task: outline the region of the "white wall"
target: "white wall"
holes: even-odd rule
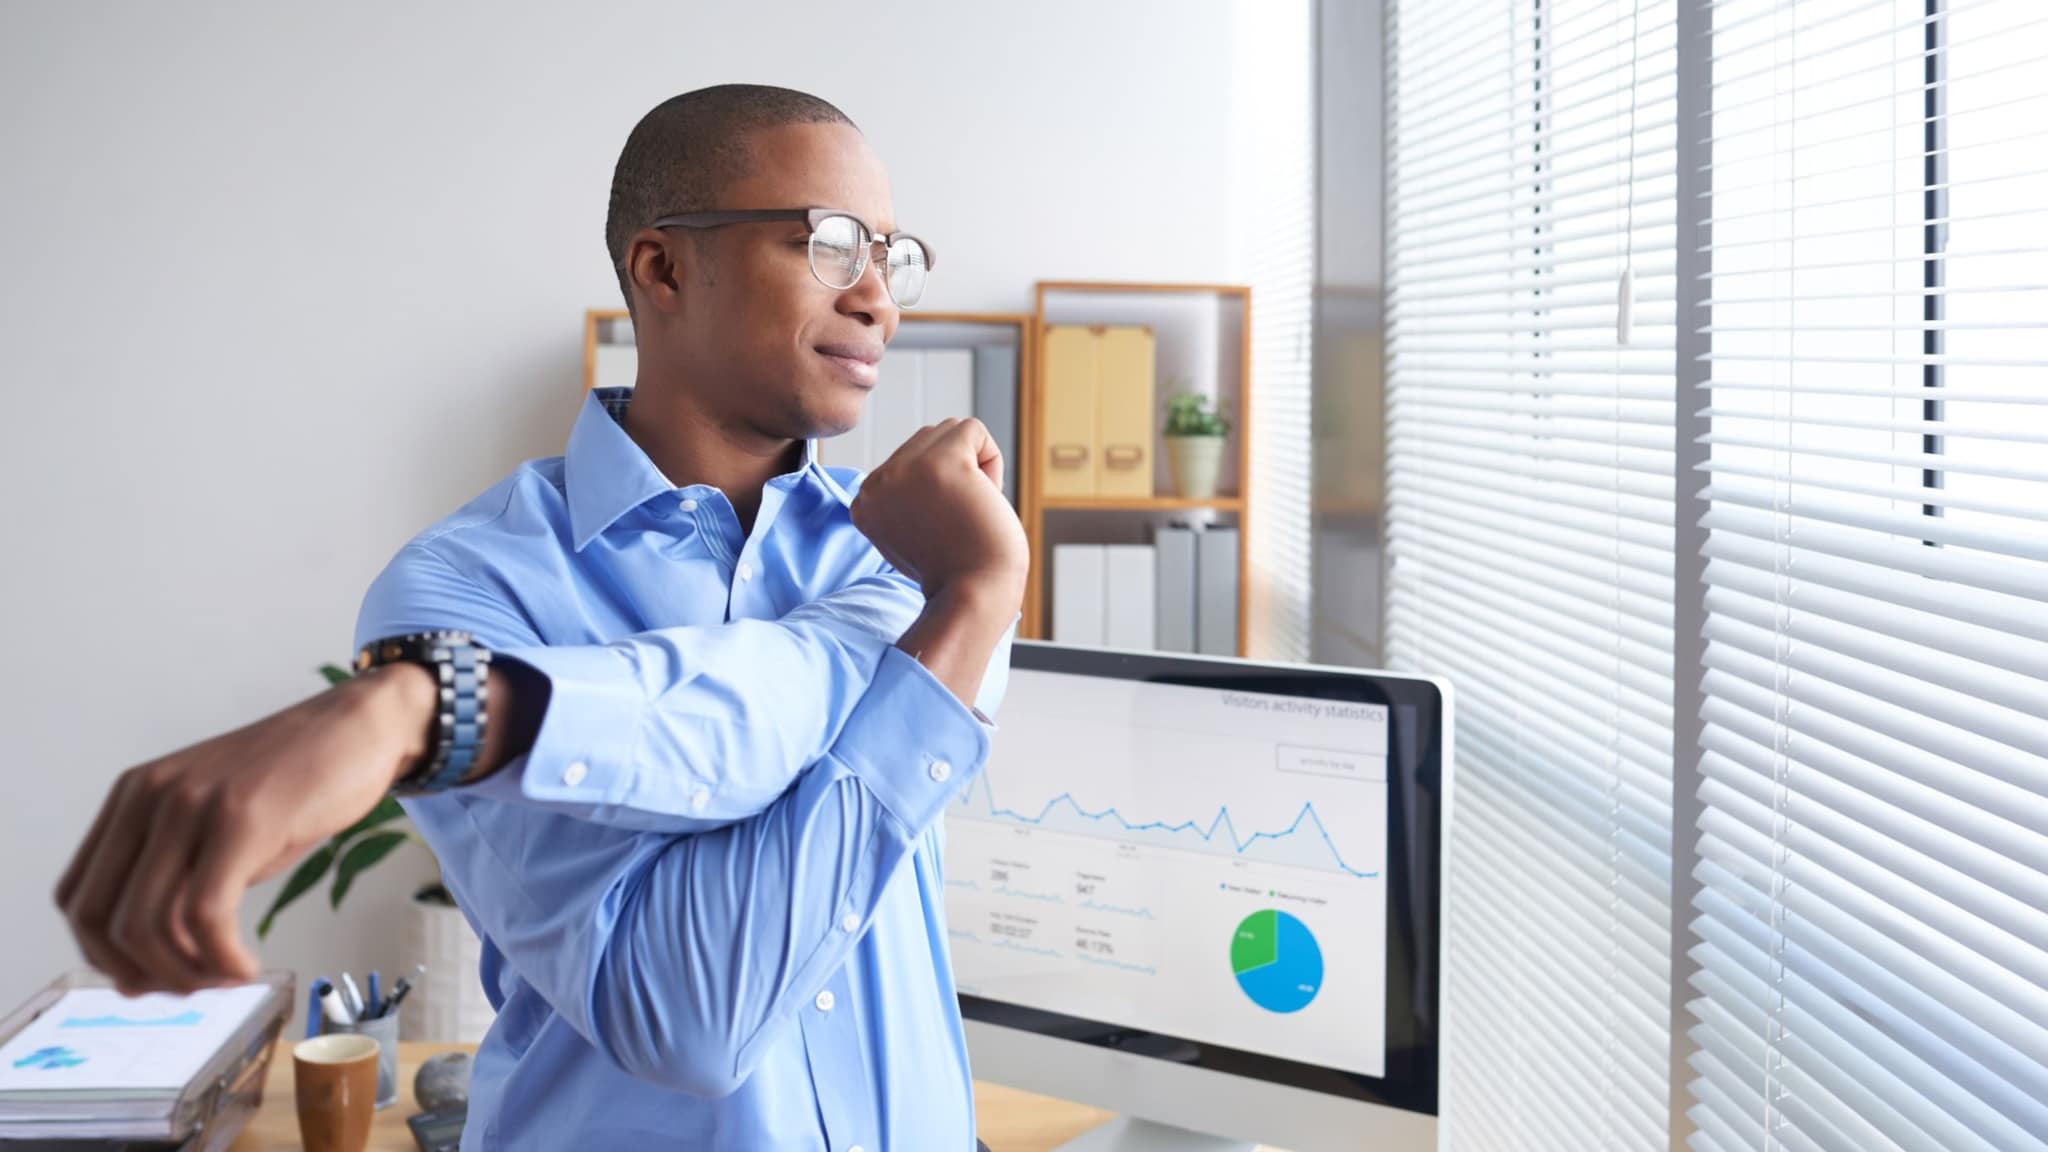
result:
[[[852,11],[824,0],[774,4],[116,4],[44,2],[0,5],[0,526],[0,607],[10,657],[0,664],[0,735],[10,802],[0,805],[0,1009],[76,958],[48,892],[119,769],[245,721],[316,689],[315,664],[344,657],[361,591],[399,543],[526,457],[556,452],[578,400],[581,310],[616,299],[601,243],[606,190],[618,146],[639,114],[671,93],[733,79],[788,84],[834,99],[863,125],[895,172],[899,217],[941,250],[931,307],[1024,310],[1033,278],[1230,279],[1214,229],[1228,219],[1229,12],[1224,2],[895,3]],[[265,959],[304,971],[401,966],[399,913],[408,887],[387,871],[368,878],[339,916],[310,900],[281,919]]]

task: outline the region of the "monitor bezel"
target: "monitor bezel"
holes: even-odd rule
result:
[[[959,994],[962,1017],[978,1023],[1330,1096],[1435,1117],[1439,1098],[1443,828],[1449,780],[1444,757],[1448,703],[1439,683],[1425,677],[1317,665],[1269,663],[1225,658],[1126,652],[1019,640],[1013,646],[1010,669],[1384,705],[1389,707],[1388,983],[1386,1077],[1372,1077],[1205,1042],[1093,1021],[977,995]],[[1390,975],[1405,970],[1403,916],[1416,949],[1414,982],[1403,983]],[[1403,781],[1394,753],[1403,738],[1415,740],[1414,765]],[[1409,845],[1404,813],[1410,804],[1420,810],[1418,844]],[[1413,1042],[1397,1049],[1391,1042],[1395,1020],[1408,1020]],[[1409,883],[1396,884],[1401,863]],[[1395,898],[1404,889],[1410,901]]]

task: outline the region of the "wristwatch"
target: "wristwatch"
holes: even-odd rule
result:
[[[482,749],[487,720],[488,675],[491,653],[465,631],[441,630],[392,636],[369,643],[358,652],[355,666],[358,673],[393,663],[416,663],[433,673],[439,688],[432,746],[426,756],[391,788],[395,794],[416,795],[441,792],[457,786],[473,766]]]

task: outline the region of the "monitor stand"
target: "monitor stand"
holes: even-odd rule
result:
[[[1118,1117],[1058,1147],[1054,1152],[1256,1152],[1255,1144],[1203,1134],[1172,1126],[1130,1117]]]

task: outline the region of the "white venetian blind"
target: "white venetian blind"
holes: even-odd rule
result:
[[[1698,970],[1688,990],[1692,1145],[1699,1150],[2048,1149],[2048,129],[2048,7],[2035,0],[1722,0],[1710,14],[1711,69],[1707,118],[1684,129],[1699,141],[1708,195],[1693,205],[1712,235],[1700,301],[1684,318],[1708,332],[1704,703],[1696,877],[1687,941]]]
[[[1456,795],[1447,886],[1443,1125],[1449,1149],[1653,1149],[1668,1141],[1674,465],[1675,4],[1566,0],[1389,0],[1387,28],[1388,658],[1395,666],[1449,676],[1458,694]],[[1617,328],[1617,291],[1626,267],[1633,268],[1633,325],[1625,344]]]
[[[1248,517],[1251,566],[1247,655],[1272,661],[1308,660],[1311,571],[1311,376],[1316,227],[1314,36],[1311,6],[1306,0],[1268,0],[1232,6],[1233,64],[1240,82],[1231,101],[1233,162],[1229,167],[1233,206],[1230,259],[1233,275],[1252,288],[1251,506]]]

